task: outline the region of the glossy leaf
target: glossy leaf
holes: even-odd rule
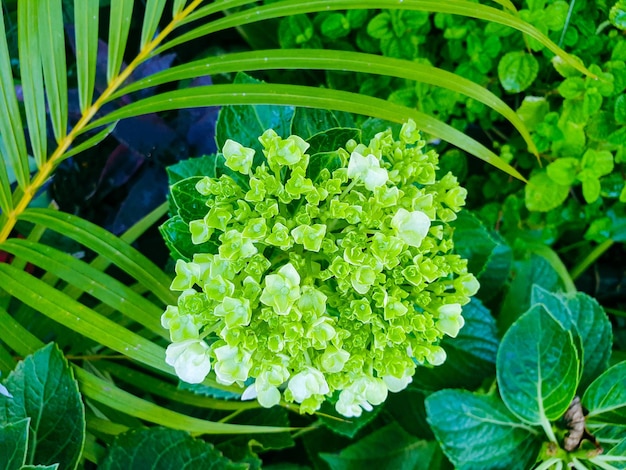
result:
[[[460,212],[453,224],[455,228],[453,238],[456,251],[464,258],[468,259],[468,271],[478,276],[483,272],[497,245],[496,241],[480,220],[470,212],[466,210]]]
[[[37,9],[39,45],[43,68],[47,101],[50,109],[50,117],[55,137],[58,143],[65,137],[68,120],[68,109],[67,70],[63,21],[62,0],[36,0]]]
[[[18,34],[21,77],[24,106],[32,151],[39,168],[47,160],[47,136],[46,107],[41,56],[39,43],[36,2],[18,2]]]
[[[111,0],[111,6],[110,10],[111,16],[109,26],[108,49],[107,74],[107,82],[110,83],[120,72],[127,43],[134,1],[122,0]]]
[[[192,438],[188,433],[164,428],[145,428],[131,430],[116,437],[105,458],[98,468],[105,470],[121,470],[133,468],[155,468],[158,461],[158,468],[184,469],[193,468],[235,470],[244,470],[248,467],[243,464],[235,464],[225,457],[211,444],[201,440]]]
[[[197,87],[169,92],[135,102],[111,113],[87,126],[84,130],[92,129],[116,120],[153,112],[192,107],[227,105],[267,104],[323,108],[340,111],[351,112],[380,118],[393,122],[405,122],[410,118],[414,120],[419,128],[429,134],[447,141],[461,148],[518,179],[525,181],[521,174],[481,144],[457,130],[419,111],[379,99],[342,91],[293,85],[257,84],[229,84]]]
[[[80,108],[83,113],[91,104],[95,83],[96,64],[98,44],[98,34],[99,0],[74,0],[74,13],[75,17],[74,24],[75,28],[76,62]]]
[[[583,396],[582,403],[589,411],[587,419],[595,422],[599,422],[619,424],[626,422],[626,361],[622,361],[614,365],[606,371],[591,384]]]
[[[429,422],[446,455],[457,468],[465,470],[506,469],[526,469],[534,462],[541,444],[537,430],[520,423],[506,408],[496,396],[481,395],[459,390],[443,390],[433,394],[426,399],[426,408]]]
[[[320,453],[321,457],[329,466],[333,470],[347,470],[369,468],[396,470],[408,470],[416,468],[428,468],[436,448],[433,442],[419,440],[405,432],[399,425],[393,423],[375,431],[364,438],[347,447],[338,454]]]
[[[7,470],[20,470],[25,463],[27,455],[28,433],[30,422],[30,418],[26,418],[19,420],[13,419],[9,421],[0,420],[0,468]]]
[[[171,186],[170,191],[172,205],[171,210],[176,211],[186,224],[193,220],[201,219],[207,214],[208,210],[206,203],[207,197],[200,194],[196,189],[196,184],[203,178],[200,176],[193,176],[180,181]]]
[[[146,45],[146,44],[152,40],[156,32],[165,7],[166,0],[149,0],[146,5],[141,34],[140,47],[142,50]]]
[[[522,420],[533,425],[542,425],[548,433],[549,422],[559,419],[569,406],[578,386],[579,370],[580,365],[572,334],[564,329],[546,310],[543,305],[536,305],[518,319],[509,329],[502,339],[497,358],[497,375],[500,392],[503,400],[509,409]]]
[[[354,128],[355,124],[351,114],[343,112],[334,112],[322,109],[316,109],[300,107],[295,109],[295,114],[292,123],[291,132],[307,140],[314,135],[334,128]],[[232,58],[231,54],[228,59]]]
[[[29,450],[26,463],[50,465],[58,462],[64,469],[72,469],[77,467],[84,442],[85,434],[84,410],[76,382],[63,355],[55,345],[50,344],[23,360],[6,380],[6,385],[13,395],[12,400],[0,395],[0,421],[30,418],[29,435]]]

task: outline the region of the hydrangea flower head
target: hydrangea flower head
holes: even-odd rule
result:
[[[476,278],[467,271],[467,261],[453,252],[451,223],[464,203],[466,193],[451,173],[436,181],[437,154],[426,150],[413,121],[404,124],[396,141],[391,131],[380,132],[366,144],[349,140],[340,148],[315,149],[314,156],[309,155],[310,143],[295,135],[283,138],[270,128],[259,137],[265,161],[255,164],[254,150],[228,139],[222,150],[227,168],[245,176],[236,181],[227,175],[200,179],[194,187],[206,203],[206,214],[188,224],[192,243],[211,242],[215,248],[211,253],[198,252],[190,259],[178,260],[171,288],[180,292],[177,305],[168,306],[161,319],[171,338],[166,359],[182,380],[197,384],[213,373],[218,383],[241,386],[243,399],[255,399],[266,408],[285,402],[298,404],[302,413],[313,413],[328,399],[340,414],[354,418],[382,403],[388,395],[405,389],[421,365],[441,365],[447,356],[439,343],[444,336],[456,337],[463,325],[462,309],[479,288]],[[335,163],[326,169],[315,159],[323,154],[336,156]]]

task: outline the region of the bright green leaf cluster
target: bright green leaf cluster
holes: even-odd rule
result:
[[[247,186],[240,186],[228,175],[197,180],[196,189],[207,205],[206,216],[188,223],[194,244],[212,241],[218,246],[217,253],[196,253],[191,261],[178,260],[172,289],[181,292],[176,306],[168,306],[161,323],[170,330],[172,343],[167,350],[167,360],[183,381],[201,383],[212,369],[219,384],[244,386],[243,399],[256,398],[264,408],[283,401],[299,403],[301,412],[314,413],[326,398],[335,395],[337,412],[353,418],[385,400],[389,391],[397,392],[408,386],[419,364],[441,365],[447,356],[438,344],[443,335],[456,336],[463,325],[462,308],[478,290],[478,281],[467,270],[467,261],[454,253],[450,223],[464,204],[466,193],[451,173],[436,181],[437,155],[432,150],[427,152],[413,121],[404,125],[396,141],[390,130],[377,134],[366,146],[350,139],[343,148],[322,149],[312,157],[306,153],[310,144],[294,134],[284,139],[270,129],[259,137],[265,159],[253,169],[254,151],[228,139],[223,149],[226,167],[247,177]],[[309,163],[332,151],[340,164],[332,171]]]

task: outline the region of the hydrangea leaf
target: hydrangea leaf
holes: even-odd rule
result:
[[[188,223],[193,220],[201,219],[206,215],[207,211],[206,201],[207,197],[200,194],[196,189],[196,184],[203,178],[199,176],[193,176],[179,181],[170,187],[171,200],[172,204],[170,211],[178,214],[184,222]]]
[[[626,360],[616,364],[607,370],[595,380],[591,384],[583,396],[582,403],[589,411],[587,418],[595,422],[610,423],[621,425],[626,421]]]
[[[463,211],[458,214],[457,219],[452,224],[455,228],[454,234],[453,238],[457,252],[463,257],[468,259],[468,270],[478,276],[483,272],[497,244],[497,242],[479,219],[469,211]]]
[[[85,424],[84,409],[76,381],[64,357],[56,345],[51,343],[19,362],[16,368],[7,378],[4,384],[13,396],[12,399],[0,394],[0,422],[5,423],[31,417],[28,442],[37,442],[36,446],[30,448],[26,463],[50,465],[59,463],[62,468],[73,469],[77,467],[84,444],[85,434]]]
[[[30,422],[30,417],[24,419],[0,423],[0,468],[8,470],[20,470],[25,463],[27,455],[28,433]]]
[[[317,151],[320,147],[327,149],[332,147],[321,147],[314,144],[310,139],[315,135],[328,132],[334,132],[336,128],[342,128],[349,131],[354,125],[354,120],[351,114],[343,112],[326,110],[327,109],[297,107],[295,111],[291,129],[291,133],[298,135],[309,142],[312,146],[313,151]],[[337,147],[343,145],[346,141],[342,141]]]
[[[155,468],[158,462],[158,468],[167,468],[186,469],[197,468],[235,470],[243,470],[248,468],[247,464],[233,462],[225,457],[210,443],[197,439],[192,438],[189,434],[182,431],[160,428],[153,428],[149,429],[134,429],[125,433],[118,435],[99,467],[104,470],[118,470],[134,468]]]
[[[380,406],[374,407],[373,411],[363,413],[358,417],[352,417],[348,419],[338,414],[334,406],[327,401],[321,406],[318,418],[318,422],[336,434],[350,438],[354,438],[360,430],[375,419],[383,408]]]
[[[186,261],[190,261],[195,253],[213,253],[217,252],[217,246],[214,242],[210,241],[200,244],[196,244],[192,243],[191,233],[189,228],[189,224],[184,221],[179,215],[170,218],[159,227],[159,230],[174,259],[182,259]]]
[[[527,468],[534,463],[541,444],[535,429],[524,425],[518,421],[497,397],[477,394],[460,390],[443,390],[430,395],[426,400],[426,409],[429,422],[446,455],[457,468],[465,470],[481,470],[487,468],[499,468],[522,469]]]
[[[499,388],[503,401],[512,412],[526,423],[550,427],[549,422],[560,418],[569,406],[578,386],[580,363],[572,334],[550,315],[543,305],[536,305],[518,319],[509,329],[503,338],[497,356],[497,373]]]
[[[167,168],[168,179],[171,186],[181,180],[195,176],[207,176],[211,178],[218,176],[217,171],[217,160],[214,154],[195,158],[188,158],[168,167]]]

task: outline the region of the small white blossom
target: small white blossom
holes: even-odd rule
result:
[[[378,158],[372,154],[364,156],[354,150],[350,156],[347,171],[348,177],[362,181],[367,189],[371,191],[378,187],[385,185],[389,178],[387,170],[380,167],[380,162]]]
[[[398,237],[402,239],[408,246],[419,247],[426,236],[430,227],[431,222],[427,215],[420,211],[414,211],[410,212],[403,208],[400,207],[392,219],[391,226],[396,229]]]
[[[211,367],[211,363],[209,355],[209,347],[204,341],[197,339],[192,339],[184,341],[172,343],[167,347],[166,354],[166,363],[174,367],[177,375],[183,381],[189,383],[201,383],[206,377],[210,371]]]

